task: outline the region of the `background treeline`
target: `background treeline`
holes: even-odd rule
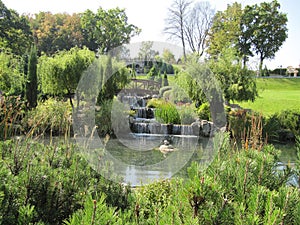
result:
[[[86,46],[91,50],[97,52],[104,53],[124,43],[128,43],[131,37],[139,33],[140,29],[126,21],[128,20],[124,9],[117,8],[113,9],[105,10],[100,7],[95,13],[90,10],[80,13],[75,13],[71,15],[66,13],[61,13],[53,14],[50,12],[41,12],[31,15],[19,15],[16,11],[9,9],[0,1],[0,13],[1,17],[0,26],[1,30],[0,37],[0,45],[1,49],[9,49],[14,54],[22,56],[27,52],[32,44],[36,45],[39,54],[43,53],[47,55],[50,55],[62,50],[68,50],[74,47],[81,47]]]

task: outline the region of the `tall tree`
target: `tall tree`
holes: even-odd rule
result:
[[[164,62],[169,63],[171,64],[176,62],[175,57],[175,56],[171,51],[170,49],[164,49],[162,53],[162,60],[163,58]]]
[[[183,48],[183,54],[185,61],[186,59],[186,53],[185,32],[185,25],[189,11],[189,7],[191,3],[190,0],[174,0],[171,6],[168,10],[168,16],[166,19],[166,25],[164,29],[164,32],[169,35],[170,39],[176,39],[180,40]]]
[[[157,55],[157,52],[151,48],[153,48],[153,42],[151,41],[144,41],[143,43],[142,41],[139,51],[138,56],[140,60],[149,61],[154,59],[155,55]]]
[[[246,6],[243,14],[241,27],[246,39],[248,39],[250,42],[254,52],[259,55],[260,62],[259,65],[259,71],[262,72],[263,63],[264,59],[273,58],[284,42],[287,37],[287,15],[279,11],[280,5],[277,0],[270,2],[264,2],[259,5],[256,4],[252,6]]]
[[[97,104],[100,105],[104,104],[108,101],[112,101],[114,97],[118,92],[124,88],[126,84],[130,81],[129,77],[129,73],[126,67],[122,63],[111,56],[109,55],[101,55],[98,61],[100,65],[99,76],[101,82],[99,82],[100,84],[100,91],[97,98]]]
[[[37,103],[38,88],[37,77],[37,66],[38,60],[36,48],[34,45],[33,47],[31,47],[30,53],[28,59],[28,70],[26,86],[26,98],[28,102],[28,106],[29,108],[33,108],[36,107]]]
[[[19,55],[23,55],[29,48],[32,41],[32,33],[29,24],[28,20],[23,16],[19,16],[19,15],[16,11],[8,9],[1,0],[0,1],[0,48],[6,48],[10,49],[12,53]]]
[[[81,17],[81,23],[84,39],[84,44],[91,50],[97,52],[97,50],[100,54],[109,52],[111,50],[123,44],[129,43],[131,38],[132,37],[140,33],[140,29],[134,25],[128,23],[128,19],[124,9],[114,8],[116,9],[110,9],[106,11],[100,7],[95,14],[90,10],[86,10]]]
[[[80,14],[74,14],[70,15],[66,13],[53,14],[49,12],[41,12],[32,16],[28,16],[33,32],[36,46],[37,46],[39,52],[43,52],[49,55],[53,54],[58,51],[65,50],[69,50],[74,47],[83,47],[83,36],[81,31],[80,18]]]
[[[209,2],[197,2],[190,11],[188,16],[187,17],[184,27],[184,35],[187,42],[191,50],[199,56],[203,55],[206,43],[206,39],[208,35],[209,30],[212,24],[214,15],[215,14]]]
[[[214,17],[212,26],[209,32],[208,41],[208,46],[207,53],[213,58],[217,59],[224,50],[232,47],[236,48],[238,55],[239,53],[239,39],[241,35],[241,31],[240,26],[243,12],[241,4],[237,3],[233,3],[232,5],[227,5],[227,9],[223,11],[218,11]]]

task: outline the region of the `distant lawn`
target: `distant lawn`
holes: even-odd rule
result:
[[[289,109],[294,110],[300,110],[300,78],[257,78],[257,84],[259,96],[254,102],[238,103],[244,108],[248,108],[258,112],[262,112],[264,115],[268,115],[285,110]]]

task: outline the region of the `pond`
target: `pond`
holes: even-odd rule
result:
[[[109,152],[116,162],[120,162],[126,164],[125,169],[115,168],[119,176],[124,177],[124,182],[129,183],[133,186],[145,184],[149,183],[161,178],[163,179],[170,178],[176,174],[181,173],[182,170],[190,165],[193,160],[202,164],[203,168],[208,165],[210,161],[214,158],[215,154],[213,146],[213,141],[208,138],[204,138],[190,135],[162,135],[140,134],[135,134],[134,147],[132,145],[128,146],[117,139],[113,139],[108,142],[105,149]],[[159,147],[160,147],[166,139],[172,147],[172,151],[168,152],[160,151]],[[153,148],[149,149],[149,146],[154,146]],[[138,146],[140,149],[134,148]]]
[[[220,143],[220,137],[210,138],[201,137],[190,135],[165,135],[143,134],[134,134],[134,139],[128,140],[132,143],[129,144],[123,140],[115,139],[110,139],[106,144],[104,150],[110,157],[114,163],[114,168],[108,171],[111,176],[115,175],[122,179],[124,183],[128,183],[132,186],[137,186],[150,183],[158,179],[170,178],[175,176],[186,177],[186,168],[190,166],[192,162],[199,162],[203,169],[205,169],[213,159],[217,153],[218,143]],[[285,163],[295,163],[297,157],[295,145],[291,143],[289,144],[274,144],[275,148],[282,151],[278,161]],[[158,148],[162,145],[164,140],[168,140],[175,150],[168,153],[161,152]],[[56,137],[52,139],[52,144],[60,143],[64,138]],[[103,169],[104,171],[98,171],[108,178],[107,176],[106,168],[97,168],[93,166],[96,170]],[[46,137],[41,140],[45,144],[50,144],[50,139]],[[97,155],[98,155],[103,153],[103,149],[95,149]],[[69,142],[75,142],[75,139],[70,139]],[[88,154],[86,158],[90,158]]]

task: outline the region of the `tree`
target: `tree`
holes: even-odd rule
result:
[[[189,12],[189,7],[191,3],[189,0],[174,0],[172,5],[171,6],[168,10],[168,16],[166,20],[166,25],[164,29],[164,32],[169,35],[170,38],[179,39],[181,42],[183,49],[183,55],[185,60],[186,58],[186,51],[185,34],[185,30],[184,32],[187,15]]]
[[[192,9],[191,9],[184,25],[184,37],[189,45],[190,49],[199,56],[202,56],[204,52],[206,41],[210,27],[211,27],[214,15],[214,11],[211,7],[210,3],[208,2],[197,2]]]
[[[140,29],[132,24],[128,24],[128,19],[124,9],[114,8],[116,9],[110,9],[106,11],[100,7],[95,14],[90,10],[86,10],[81,17],[81,26],[83,33],[84,41],[84,45],[88,47],[91,50],[97,52],[97,50],[100,54],[109,52],[111,50],[123,44],[129,43],[131,38],[132,37],[140,33]]]
[[[143,41],[141,44],[141,46],[139,50],[138,57],[140,60],[144,60],[145,62],[149,61],[154,60],[155,56],[159,54],[159,53],[152,49],[153,45],[153,42],[151,41]]]
[[[28,106],[29,108],[33,108],[36,107],[37,103],[37,94],[38,89],[37,76],[37,66],[38,60],[36,48],[34,45],[33,47],[31,47],[30,53],[28,59],[28,70],[26,86],[26,98],[28,102]]]
[[[169,63],[171,64],[176,62],[174,54],[168,49],[164,49],[162,55],[162,60],[163,58],[164,62]]]
[[[109,55],[107,56],[101,55],[99,59],[100,67],[99,75],[100,79],[100,91],[97,98],[97,103],[98,105],[102,105],[106,103],[108,101],[112,101],[114,97],[118,92],[118,91],[122,90],[125,86],[130,81],[129,76],[129,72],[125,66],[113,58]]]
[[[83,47],[83,36],[81,31],[80,18],[80,14],[75,14],[70,15],[66,13],[53,14],[49,12],[41,12],[32,16],[28,16],[33,32],[35,43],[39,52],[43,52],[48,55],[52,55],[58,51],[65,50],[69,50],[74,47]]]
[[[246,6],[244,12],[242,19],[242,23],[241,27],[243,32],[245,36],[250,42],[254,52],[259,55],[260,60],[259,67],[259,71],[262,72],[263,63],[264,59],[273,58],[275,54],[280,48],[287,37],[287,15],[283,13],[279,12],[280,4],[275,0],[268,3],[264,2],[259,5],[256,4],[252,6]]]
[[[9,49],[12,53],[20,56],[24,54],[28,49],[32,41],[32,35],[28,20],[23,16],[19,16],[18,13],[13,10],[9,10],[0,0],[0,48]]]
[[[243,12],[241,4],[237,3],[233,3],[232,5],[228,5],[226,11],[218,11],[214,17],[212,26],[209,32],[208,41],[208,46],[207,53],[213,58],[217,59],[224,50],[230,48],[235,48],[240,56],[239,40],[241,36],[241,30],[240,25]]]
[[[60,95],[65,95],[69,97],[70,103],[73,108],[72,96],[74,93],[81,78],[82,74],[91,64],[95,58],[95,54],[91,51],[86,48],[82,49],[76,47],[66,51],[62,51],[56,54],[52,57],[45,56],[40,57],[39,76],[40,74],[42,92],[45,94]]]
[[[255,78],[254,73],[243,66],[239,58],[235,48],[229,48],[224,50],[219,56],[217,60],[210,60],[210,67],[214,75],[219,82],[223,93],[224,98],[227,104],[231,101],[254,101],[258,94],[257,93]]]
[[[18,95],[22,94],[24,81],[22,61],[20,56],[17,56],[13,54],[8,50],[0,52],[0,93],[7,95]]]

